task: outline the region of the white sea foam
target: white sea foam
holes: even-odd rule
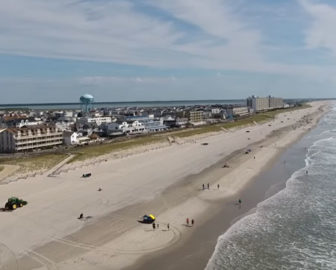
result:
[[[207,269],[329,269],[336,269],[336,200],[334,194],[336,187],[336,138],[334,129],[336,122],[336,108],[322,120],[315,133],[308,136],[312,140],[311,145],[307,150],[305,162],[305,167],[298,170],[286,181],[286,188],[273,196],[258,204],[255,213],[246,216],[229,228],[226,233],[219,237],[215,251],[208,263]]]

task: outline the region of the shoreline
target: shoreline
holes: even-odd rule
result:
[[[221,210],[223,202],[233,204],[242,188],[246,189],[253,182],[253,178],[265,169],[266,164],[310,129],[312,125],[308,118],[316,118],[318,114],[323,114],[318,109],[320,105],[316,104],[314,108],[292,114],[289,123],[280,124],[280,116],[269,123],[218,134],[212,137],[204,138],[197,142],[157,150],[151,153],[144,153],[118,160],[112,160],[96,168],[92,167],[93,175],[99,175],[89,181],[77,179],[81,172],[75,171],[50,179],[30,179],[30,187],[39,197],[32,193],[28,199],[36,206],[47,196],[59,201],[59,205],[50,204],[49,209],[57,215],[51,217],[58,222],[65,222],[61,227],[57,224],[49,226],[43,237],[48,241],[34,249],[26,251],[18,262],[25,269],[37,268],[41,265],[53,265],[60,269],[97,269],[101,268],[118,269],[129,267],[136,267],[145,256],[155,257],[159,253],[184,245],[188,239],[193,239],[194,232]],[[63,208],[70,199],[83,198],[86,194],[85,213],[96,213],[92,218],[80,223],[70,218],[83,208],[83,204],[76,201],[69,210]],[[157,215],[160,229],[154,231],[147,226],[138,224],[135,218],[149,211]],[[136,161],[133,174],[129,174],[127,166],[114,173],[112,167]],[[157,176],[151,168],[151,164],[160,164],[162,160],[169,160],[169,157],[177,160],[157,168]],[[26,192],[26,182],[17,182],[1,188],[7,189],[11,187],[20,188]],[[186,227],[184,223],[187,216],[196,220],[195,228]],[[32,210],[28,207],[15,213],[18,217],[28,215]],[[183,162],[191,167],[183,167],[173,172],[168,165],[176,166]],[[211,189],[204,192],[200,190],[202,184],[211,183]],[[126,185],[124,169],[129,175],[131,186]],[[140,176],[137,171],[138,167],[143,170],[144,166],[150,167]],[[244,155],[243,148],[252,147],[252,153]],[[116,195],[122,191],[126,195],[121,202]],[[53,219],[49,220],[45,213],[43,222],[52,225]],[[97,194],[97,185],[103,185],[104,192]],[[223,163],[230,159],[230,168],[223,168]],[[234,137],[234,146],[224,139]],[[305,112],[315,112],[314,116],[305,117]],[[164,230],[167,223],[171,223],[171,231]],[[27,226],[33,220],[30,214],[29,219],[25,222]],[[38,217],[37,213],[44,213],[36,209],[33,214]],[[201,146],[204,141],[209,142],[209,146]],[[143,160],[150,155],[154,157],[150,160]],[[175,150],[185,156],[176,156]],[[114,201],[119,203],[113,211]],[[34,241],[44,238],[34,239],[33,233],[30,238]],[[12,243],[7,240],[7,244],[13,249]],[[220,182],[220,190],[214,188]],[[37,194],[33,186],[40,188]],[[135,187],[135,178],[140,183]],[[246,133],[247,129],[251,130],[252,134]],[[72,193],[67,196],[66,189]],[[194,156],[202,152],[201,157]],[[217,147],[224,141],[224,146]],[[16,216],[8,215],[8,219]],[[188,160],[194,158],[191,164]],[[73,193],[71,188],[77,189]],[[251,158],[255,154],[256,159]]]
[[[190,236],[179,243],[174,244],[167,248],[142,257],[133,264],[125,269],[130,270],[163,269],[161,270],[190,269],[205,269],[207,264],[215,250],[218,240],[228,229],[245,216],[255,213],[258,204],[271,197],[285,188],[287,181],[293,173],[304,166],[305,148],[300,144],[303,137],[313,130],[318,124],[320,120],[326,113],[322,113],[315,121],[314,125],[300,135],[272,157],[268,162],[264,164],[260,173],[252,178],[240,191],[238,196],[232,196],[220,200],[220,202],[209,207],[208,211],[212,212],[212,216],[207,218],[205,222],[195,229]],[[240,207],[237,206],[237,197],[244,198],[244,204]],[[292,156],[293,162],[286,165],[285,174],[283,171],[284,161],[289,161]],[[240,155],[237,153],[232,153],[233,159]],[[270,181],[268,180],[276,173],[277,177]],[[255,144],[263,144],[269,138]],[[299,149],[296,149],[295,145],[299,145]]]
[[[219,238],[228,231],[228,229],[241,219],[251,214],[255,213],[257,205],[267,199],[284,189],[289,178],[294,172],[304,166],[305,150],[301,142],[302,138],[308,133],[305,133],[280,153],[273,157],[265,166],[264,170],[247,184],[240,193],[240,197],[245,199],[240,209],[236,204],[234,198],[222,201],[223,205],[216,209],[216,206],[209,210],[215,211],[212,217],[203,224],[195,229],[193,233],[193,237],[186,239],[183,243],[177,244],[166,249],[146,256],[140,259],[130,267],[124,269],[129,270],[162,269],[164,270],[187,269],[204,269],[214,252]],[[284,165],[284,161],[290,161],[286,166],[286,170],[283,170]]]

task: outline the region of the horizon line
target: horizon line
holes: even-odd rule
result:
[[[140,103],[171,102],[184,102],[189,101],[187,102],[212,101],[241,101],[247,99],[245,98],[241,98],[239,99],[198,99],[192,100],[194,99],[188,100],[189,99],[181,100],[146,100],[124,101],[100,101],[94,102],[91,104],[103,104],[124,103]],[[5,104],[0,103],[0,106],[18,106],[23,105],[25,106],[29,105],[33,106],[54,105],[79,105],[82,103],[78,102],[44,102],[40,103],[3,103]],[[335,98],[282,98],[285,100],[336,100],[336,96]]]

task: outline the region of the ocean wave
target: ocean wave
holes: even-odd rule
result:
[[[318,127],[318,132],[310,137],[312,143],[307,149],[304,167],[293,173],[286,183],[286,188],[282,190],[273,196],[258,204],[255,212],[242,218],[232,226],[219,238],[214,252],[208,263],[206,269],[317,269],[336,269],[336,200],[334,194],[336,187],[336,139],[333,135],[336,122],[336,106],[335,109],[325,117]]]

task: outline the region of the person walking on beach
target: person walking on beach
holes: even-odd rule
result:
[[[170,225],[171,224],[167,223],[167,228],[169,232],[170,229]]]
[[[78,219],[82,219],[83,217],[83,213],[81,213]]]
[[[207,185],[207,189],[209,190],[209,182]]]
[[[203,191],[205,189],[205,185],[203,183],[202,185]]]
[[[159,222],[156,226],[159,230]]]
[[[189,218],[186,219],[186,223],[189,227]]]
[[[192,227],[194,224],[194,219],[192,219],[191,221]]]
[[[152,224],[153,230],[155,230],[156,226],[155,227],[155,223]]]
[[[220,185],[218,183],[217,186],[218,190],[220,187]]]

